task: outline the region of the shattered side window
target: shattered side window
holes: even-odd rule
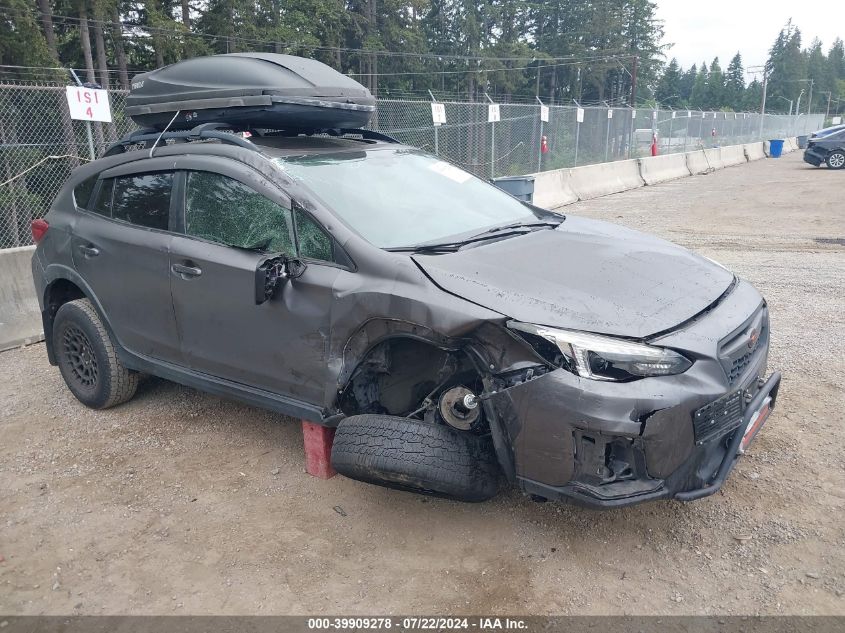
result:
[[[290,211],[238,181],[212,172],[192,171],[188,173],[186,203],[186,234],[230,246],[269,252],[294,253],[292,240]]]
[[[299,250],[299,256],[305,258],[323,261],[334,261],[331,240],[315,221],[306,213],[298,209],[294,211],[295,217]]]

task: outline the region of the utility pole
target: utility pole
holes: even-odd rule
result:
[[[825,91],[828,95],[827,105],[826,109],[825,118],[825,122],[829,118],[830,112],[831,97],[832,93],[831,91]],[[824,92],[821,93],[824,94]]]
[[[763,68],[763,87],[761,109],[761,113],[759,131],[759,137],[762,141],[763,136],[763,132],[765,117],[765,113],[767,94],[768,68],[765,65]]]
[[[631,92],[630,107],[635,110],[636,109],[637,83],[638,55],[634,55],[633,59],[631,77]],[[635,120],[631,117],[627,117],[626,125],[631,126],[629,127],[628,142],[628,157],[630,158],[632,147],[634,141],[635,127]]]
[[[634,55],[631,75],[632,79],[631,80],[632,87],[631,88],[631,100],[630,104],[632,108],[636,108],[637,81],[638,55]]]
[[[809,90],[808,103],[808,110],[807,114],[809,115],[811,114],[812,102],[814,79],[809,79],[810,86]]]

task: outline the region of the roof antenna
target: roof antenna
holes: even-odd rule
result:
[[[150,149],[149,158],[152,158],[154,149],[156,148],[159,142],[170,127],[179,115],[182,110],[178,110],[164,129],[158,136]]]

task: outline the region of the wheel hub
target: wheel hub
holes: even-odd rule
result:
[[[64,330],[62,341],[63,351],[72,375],[80,385],[90,389],[96,386],[99,374],[97,362],[93,352],[93,348],[88,338],[80,328],[71,326]]]
[[[481,409],[477,398],[472,391],[462,385],[445,391],[439,399],[438,410],[443,421],[450,426],[457,429],[466,431],[471,430],[481,417]]]

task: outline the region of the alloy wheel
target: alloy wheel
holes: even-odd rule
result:
[[[63,351],[72,374],[81,386],[87,389],[92,389],[96,387],[99,375],[99,369],[92,345],[85,333],[78,327],[71,325],[65,329],[62,339]]]

